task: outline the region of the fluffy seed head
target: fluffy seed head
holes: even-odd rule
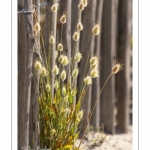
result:
[[[54,87],[57,91],[58,87],[58,81],[55,81],[54,86]]]
[[[92,57],[90,60],[90,67],[94,66],[94,65],[98,64],[98,60],[97,57]]]
[[[83,0],[84,6],[85,7],[86,7],[88,2],[86,1],[88,0]]]
[[[91,78],[95,78],[99,76],[99,73],[97,69],[93,69],[95,70],[91,70],[90,74]]]
[[[72,76],[73,78],[77,78],[79,71],[79,69],[75,69],[74,71],[73,69]]]
[[[59,51],[63,51],[63,46],[60,42],[57,47],[57,48]]]
[[[76,32],[72,35],[74,36],[72,37],[74,41],[78,41],[79,39],[79,34],[80,33]]]
[[[77,30],[79,31],[83,30],[83,26],[82,23],[78,23],[77,26]]]
[[[81,12],[84,8],[84,3],[82,2],[80,2],[79,6],[78,4],[78,8]]]
[[[59,73],[59,67],[58,69],[57,65],[55,65],[52,70],[52,72],[56,75],[60,74]]]
[[[87,84],[87,85],[92,84],[92,78],[90,76],[86,76],[88,77],[84,78],[84,83]]]
[[[64,60],[64,56],[63,55],[59,55],[61,56],[58,58],[58,61],[62,64]]]
[[[62,24],[66,23],[66,15],[62,15],[60,19],[60,21]]]
[[[46,91],[49,92],[50,90],[50,85],[48,84],[46,84]]]
[[[65,66],[69,63],[68,57],[66,56],[64,56],[64,61],[63,59],[62,65]]]
[[[97,63],[93,65],[90,65],[90,68],[93,69],[98,69],[98,63]]]
[[[52,36],[50,36],[49,42],[52,44],[56,43],[55,42],[55,38]]]
[[[66,71],[64,69],[61,74],[61,78],[63,82],[66,78]]]
[[[36,61],[34,66],[36,70],[40,70],[42,67],[41,63],[38,61]]]
[[[95,35],[99,35],[100,31],[100,27],[98,23],[97,25],[94,26],[92,30],[92,33]]]
[[[51,8],[52,13],[53,12],[56,12],[58,7],[57,3],[56,5],[55,3]]]
[[[80,62],[81,58],[82,58],[82,54],[79,52],[75,55],[74,59],[76,62]]]
[[[42,77],[46,76],[47,72],[45,67],[42,67],[41,71],[40,69],[40,74]]]
[[[112,69],[112,73],[115,74],[117,73],[123,68],[123,64],[119,63],[117,63]]]
[[[66,94],[66,88],[64,87],[63,86],[62,91],[63,96],[67,95]]]
[[[34,30],[37,32],[41,30],[40,24],[37,22],[34,26]]]

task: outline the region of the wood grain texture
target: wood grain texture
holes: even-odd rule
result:
[[[28,148],[29,144],[29,117],[30,110],[31,90],[31,77],[32,69],[33,49],[34,42],[33,25],[33,14],[25,14],[21,13],[23,14],[18,14],[18,150],[20,150],[22,146],[25,146],[25,148]],[[19,5],[27,10],[32,10],[31,4],[32,6],[32,1],[30,0],[24,0],[26,1],[21,1],[20,0]]]
[[[101,69],[100,71],[101,64],[100,59],[101,43],[101,33],[100,31],[100,35],[99,35],[95,37],[95,41],[94,56],[97,56],[99,61],[99,77],[94,79],[93,81],[92,88],[92,92],[91,105],[91,109],[93,109],[94,105],[96,100],[99,99],[96,106],[92,116],[91,119],[91,123],[90,123],[94,128],[96,130],[99,128],[100,124],[100,99],[99,95],[100,91],[100,81]],[[96,14],[95,19],[97,23],[101,26],[102,22],[101,23],[102,17],[103,1],[104,0],[99,0],[98,2],[97,0],[96,9]]]
[[[119,1],[118,18],[118,58],[119,60],[123,60],[124,64],[124,69],[120,72],[118,73],[117,77],[117,81],[118,85],[117,86],[118,92],[117,99],[118,97],[117,106],[118,111],[117,116],[117,128],[123,133],[127,133],[127,131],[129,124],[129,109],[130,91],[130,49],[129,45],[130,39],[130,35],[131,29],[129,25],[129,3],[131,3],[130,1],[122,0],[123,1]]]
[[[101,82],[101,88],[109,75],[113,66],[115,60],[116,46],[116,11],[117,13],[116,6],[116,0],[105,0],[103,6],[102,26],[101,47],[101,79],[100,84]],[[104,126],[105,131],[109,133],[114,134],[115,132],[114,122],[115,120],[114,110],[115,90],[115,83],[114,76],[111,76],[110,80],[107,83],[101,95],[100,108],[100,117],[101,121],[100,121]]]
[[[83,56],[81,61],[79,65],[80,73],[79,72],[78,82],[78,86],[80,92],[81,88],[82,82],[84,77],[83,77],[86,64],[88,56],[88,55],[90,48],[93,35],[92,34],[92,29],[95,24],[95,14],[94,16],[96,9],[96,1],[89,1],[88,5],[84,9],[82,13],[83,22],[83,26],[84,28],[81,34],[81,50],[82,56]],[[91,110],[91,96],[92,92],[91,85],[89,85],[87,92],[85,96],[82,104],[82,108],[84,111],[84,113],[82,121],[80,124],[80,130],[81,128],[80,136],[82,136],[84,129],[85,126],[87,122],[87,118],[89,113]],[[92,56],[93,54],[94,42],[91,49],[91,52],[90,56]],[[87,73],[89,69],[89,61],[88,59],[88,64],[86,73],[85,74],[85,78],[87,75]],[[92,57],[88,57],[90,58]]]

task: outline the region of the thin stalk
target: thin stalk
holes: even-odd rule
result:
[[[97,103],[103,90],[105,86],[112,74],[112,72],[108,77],[103,86],[101,90],[100,91],[98,98],[95,103],[91,113],[89,116],[87,124],[86,124],[84,132],[81,140],[78,148],[79,149],[83,140],[83,139],[85,136],[85,134],[87,130],[88,124],[89,126],[90,120],[91,118]]]

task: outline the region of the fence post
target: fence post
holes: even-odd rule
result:
[[[116,12],[117,12],[115,8],[116,6],[116,0],[104,0],[103,11],[102,21],[102,25],[101,50],[101,70],[102,68],[101,75],[101,87],[102,87],[106,79],[111,72],[112,67],[114,64],[115,53],[116,45]],[[110,80],[109,80],[104,89],[101,96],[100,106],[100,116],[101,122],[104,126],[104,130],[109,133],[114,134],[115,133],[115,129],[114,125],[115,121],[114,109],[115,93],[115,87],[114,76],[111,76]]]
[[[64,13],[66,16],[66,22],[67,23],[63,24],[62,39],[62,43],[64,47],[64,51],[67,56],[68,56],[69,62],[71,61],[71,9],[72,1],[70,0],[62,0],[64,1],[60,1],[60,15],[62,16]],[[67,77],[69,77],[70,73],[71,69],[70,71],[70,65],[67,65]]]
[[[100,60],[101,40],[101,33],[100,31],[100,35],[96,36],[95,41],[94,56],[97,56],[99,60],[99,77],[94,79],[93,81],[92,88],[92,96],[91,105],[91,109],[93,109],[94,105],[96,100],[99,99],[96,106],[92,116],[91,119],[91,124],[94,128],[95,130],[99,130],[98,129],[100,125],[100,99],[99,95],[100,91],[100,79],[101,69],[100,71],[101,64]],[[103,0],[98,0],[96,6],[97,4],[96,9],[96,14],[95,19],[98,24],[100,24],[100,28],[101,26],[102,13],[103,5]]]
[[[31,79],[32,69],[33,49],[34,42],[33,25],[33,14],[29,13],[21,13],[23,14],[18,14],[18,150],[20,150],[23,145],[26,148],[28,148],[29,144],[29,118],[30,108],[31,88]],[[24,0],[26,1],[20,0],[18,4],[20,6],[18,7],[24,8],[27,10],[33,10],[32,3],[32,1],[30,0]]]
[[[120,132],[126,133],[128,128],[127,128],[129,124],[129,108],[130,90],[130,49],[129,45],[130,39],[130,35],[129,16],[129,5],[130,1],[122,0],[120,1],[119,2],[119,12],[118,33],[118,59],[123,60],[124,64],[124,69],[119,73],[117,77],[118,89],[118,96],[117,107],[118,111],[117,116],[117,127],[122,131]]]
[[[88,5],[84,8],[82,15],[83,25],[83,31],[81,33],[81,49],[82,57],[81,61],[79,65],[80,70],[78,78],[78,82],[79,92],[81,91],[81,86],[84,79],[83,78],[87,76],[87,73],[89,69],[89,60],[91,59],[88,60],[88,64],[86,70],[87,70],[84,77],[84,72],[88,56],[90,50],[90,46],[91,48],[91,53],[89,58],[93,55],[94,41],[93,39],[93,43],[92,47],[91,47],[92,36],[92,29],[95,24],[95,17],[96,5],[96,1],[89,1]],[[88,116],[91,110],[91,96],[92,92],[91,85],[89,85],[88,89],[84,98],[82,105],[82,109],[84,110],[84,114],[82,120],[80,124],[80,128],[81,132],[80,133],[80,137],[83,134],[85,125],[86,125]]]

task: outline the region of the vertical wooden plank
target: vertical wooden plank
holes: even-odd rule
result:
[[[39,86],[39,74],[38,74],[36,69],[35,71],[34,65],[37,59],[38,59],[38,55],[37,55],[36,51],[34,51],[33,55],[33,59],[32,76],[31,93],[30,115],[29,126],[30,124],[29,129],[29,144],[33,149],[37,149],[39,142],[38,143],[39,139],[39,135],[38,131],[39,129],[38,114],[39,110],[38,103],[38,98],[39,90],[38,92]],[[40,53],[40,31],[39,33],[38,31],[37,36],[35,36],[35,42],[38,47],[37,48],[38,53]],[[40,25],[40,8],[39,6],[36,10],[36,12],[37,18],[34,18],[34,22],[37,23],[37,21]],[[40,4],[40,0],[34,0],[34,4],[36,5]]]
[[[23,145],[26,149],[27,149],[29,145],[29,118],[30,108],[31,88],[31,77],[32,69],[33,49],[34,40],[33,27],[33,14],[29,13],[24,14],[23,12],[22,14],[18,14],[18,149],[20,150]],[[26,10],[31,10],[32,12],[32,1],[30,0],[27,0],[23,1],[19,1],[18,5]]]
[[[63,25],[62,39],[62,43],[64,47],[65,56],[66,55],[67,55],[70,63],[71,59],[71,9],[72,1],[70,0],[62,0],[64,1],[60,1],[60,13],[61,17],[65,12],[66,16],[66,23],[64,24]],[[67,65],[67,77],[69,77],[70,73],[71,69],[70,71],[70,65]]]
[[[101,82],[101,88],[109,75],[111,72],[112,67],[114,63],[115,52],[116,46],[116,28],[115,30],[116,24],[116,9],[115,11],[116,0],[104,0],[103,11],[102,21],[102,25],[101,52]],[[114,109],[115,91],[114,76],[111,76],[110,80],[109,80],[104,89],[102,93],[101,98],[100,107],[101,105],[100,112],[100,116],[101,120],[100,122],[104,124],[104,128],[106,132],[113,134],[115,133],[114,122],[115,120]]]
[[[127,128],[129,124],[129,111],[130,87],[130,50],[129,46],[130,38],[129,13],[129,5],[130,1],[122,0],[123,1],[119,1],[119,8],[118,13],[119,17],[118,28],[118,59],[123,60],[124,64],[124,68],[118,75],[118,97],[117,106],[118,110],[117,117],[117,123],[118,121],[117,127],[122,131],[120,132],[126,133],[128,128]]]
[[[101,41],[101,33],[100,31],[100,35],[99,35],[95,37],[95,41],[94,56],[97,56],[99,60],[99,77],[94,79],[93,81],[92,88],[92,94],[91,105],[91,109],[93,109],[94,105],[96,100],[99,99],[99,101],[98,101],[92,116],[91,119],[91,124],[94,128],[96,130],[99,128],[100,124],[100,99],[99,95],[100,91],[100,76],[101,72],[100,67],[101,66],[100,59],[100,51],[101,47],[100,49]],[[101,26],[102,22],[101,24],[102,14],[103,4],[103,0],[98,0],[100,1],[97,1],[96,11],[96,15],[95,19],[97,23]]]
[[[95,17],[96,5],[96,1],[89,1],[88,5],[85,8],[82,14],[83,14],[82,19],[83,17],[83,26],[84,28],[82,32],[81,33],[81,47],[82,59],[79,65],[80,73],[79,71],[78,82],[79,92],[81,89],[81,87],[83,79],[84,72],[88,56],[89,51],[91,46],[92,37],[93,37],[92,33],[92,29],[95,24]],[[82,108],[84,111],[83,119],[82,120],[80,124],[80,128],[81,132],[80,133],[80,137],[81,137],[84,131],[84,128],[87,122],[87,118],[89,113],[91,110],[91,95],[92,89],[91,91],[91,86],[90,84],[87,91],[82,104]],[[85,78],[87,75],[87,73],[89,69],[89,61],[88,59],[88,64],[86,73],[85,74]],[[94,41],[91,50],[91,55],[92,57],[93,53]]]
[[[53,71],[52,70],[55,65],[55,57],[56,45],[56,29],[57,25],[56,27],[57,21],[57,11],[55,12],[50,12],[52,13],[52,17],[51,30],[50,36],[53,36],[55,40],[55,42],[52,44],[49,43],[51,48],[50,51],[50,67],[51,71]],[[51,72],[50,74],[50,78],[51,90],[51,97],[53,101],[54,98],[54,80],[55,76],[54,73]],[[57,4],[57,0],[53,0],[53,5]]]

